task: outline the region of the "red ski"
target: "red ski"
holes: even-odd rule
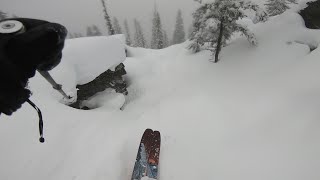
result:
[[[156,179],[158,178],[158,172],[159,158],[160,152],[161,136],[159,131],[154,131],[150,129],[146,129],[142,137],[140,142],[138,151],[134,168],[131,180],[140,180],[145,177]]]

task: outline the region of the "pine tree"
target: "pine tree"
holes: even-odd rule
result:
[[[268,15],[262,11],[259,6],[254,4],[249,1],[239,0],[217,0],[212,3],[205,3],[200,6],[193,15],[194,19],[193,24],[194,28],[191,39],[194,42],[188,47],[195,51],[199,51],[202,46],[209,45],[210,50],[212,51],[215,58],[214,62],[218,62],[221,49],[231,37],[234,32],[239,32],[246,36],[248,40],[251,44],[256,45],[257,43],[254,34],[246,27],[242,25],[237,23],[237,19],[246,17],[245,10],[252,10],[256,12],[256,17],[255,21],[265,21]]]
[[[207,37],[207,40],[206,39],[205,41],[205,36],[203,35],[205,31],[205,29],[204,29],[206,25],[205,19],[205,15],[203,14],[207,13],[209,6],[208,4],[203,4],[205,5],[201,5],[193,14],[193,31],[190,35],[190,37],[189,39],[193,41],[188,48],[195,52],[199,52],[201,47],[202,46],[204,45],[206,41],[208,42],[210,41],[210,37]],[[199,0],[200,5],[202,2],[203,1]],[[196,1],[198,0],[194,0]]]
[[[127,20],[125,18],[124,23],[124,24],[126,39],[126,43],[127,45],[131,45],[132,44],[131,41],[132,43],[131,39],[130,32]]]
[[[98,27],[95,25],[91,25],[93,26],[88,26],[87,29],[86,35],[89,36],[101,36],[102,34]]]
[[[156,8],[155,7],[153,21],[152,32],[151,49],[162,49],[164,47],[163,44],[163,32],[161,22],[160,16]]]
[[[167,34],[165,30],[163,30],[163,46],[164,48],[169,46],[169,40]]]
[[[178,10],[177,16],[176,19],[176,23],[174,32],[171,44],[177,44],[181,43],[185,41],[185,34],[184,25],[183,21],[182,14],[181,10]]]
[[[193,25],[190,25],[188,29],[188,36],[187,34],[188,39],[191,39],[193,31],[194,31],[194,29]]]
[[[82,37],[84,36],[80,33],[68,33],[68,38],[71,39]]]
[[[115,16],[113,19],[113,25],[115,33],[116,34],[122,34],[122,30],[118,20]]]
[[[295,0],[268,0],[266,4],[264,5],[266,5],[266,9],[269,15],[269,16],[273,16],[281,14],[287,10],[288,8],[289,10],[289,8],[288,4],[291,3],[297,4],[297,1]]]
[[[73,39],[74,37],[72,33],[68,32],[67,37],[67,39]]]
[[[93,36],[92,27],[90,26],[88,26],[86,32],[86,36]]]
[[[106,23],[106,24],[108,31],[109,35],[114,35],[115,33],[114,28],[113,28],[109,14],[108,14],[106,5],[105,0],[101,0],[101,1],[103,8],[104,16]]]
[[[102,34],[100,30],[96,25],[92,25],[92,32],[94,36],[102,36]]]
[[[266,9],[269,15],[272,16],[278,15],[281,14],[288,9],[289,9],[288,2],[287,4],[286,0],[268,0],[266,4],[264,5],[266,5]]]
[[[0,20],[7,18],[7,14],[1,11],[0,12]]]
[[[139,24],[138,20],[134,19],[135,34],[134,35],[134,42],[133,46],[136,47],[145,47],[143,48],[147,47],[145,39],[143,33],[140,23]]]
[[[84,36],[80,33],[74,33],[74,37],[77,38],[83,37]]]

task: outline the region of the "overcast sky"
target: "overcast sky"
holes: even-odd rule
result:
[[[99,26],[103,31],[105,27],[101,4],[100,0],[0,0],[0,10],[10,14],[14,14],[20,17],[38,18],[60,23],[66,26],[70,32],[79,32],[84,33],[87,25],[95,24]],[[187,30],[192,21],[191,14],[197,6],[197,3],[192,0],[106,0],[110,16],[116,16],[123,27],[123,20],[126,18],[130,24],[131,32],[133,34],[133,19],[137,18],[142,24],[144,31],[150,31],[151,27],[151,23],[155,1],[160,14],[164,27],[169,34],[170,39],[174,27],[176,14],[178,9],[182,10],[185,22],[185,29]]]

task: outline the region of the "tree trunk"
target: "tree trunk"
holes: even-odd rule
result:
[[[219,54],[221,50],[222,43],[223,29],[224,29],[223,26],[223,22],[221,19],[220,23],[220,27],[218,40],[216,48],[215,57],[215,61],[213,62],[217,63],[219,60]]]

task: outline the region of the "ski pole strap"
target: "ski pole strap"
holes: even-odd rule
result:
[[[44,137],[43,136],[43,122],[41,110],[29,99],[26,101],[38,112],[39,120],[39,130],[40,136],[39,141],[42,143],[46,142],[45,141]]]

